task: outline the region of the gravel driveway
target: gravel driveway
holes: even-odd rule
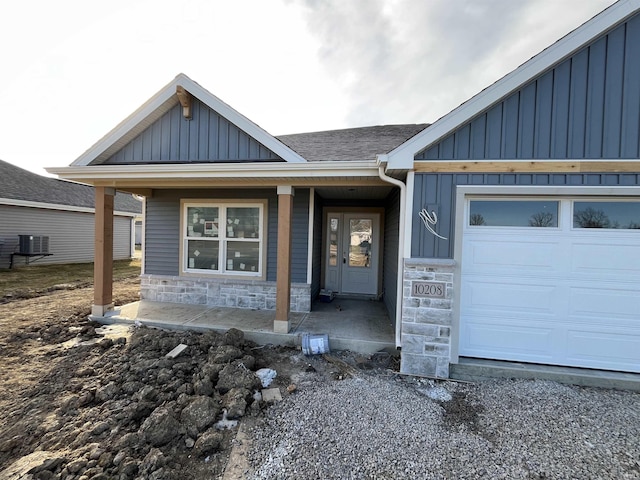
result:
[[[251,468],[246,477],[256,479],[474,479],[478,478],[539,479],[640,479],[640,393],[569,386],[548,381],[498,380],[474,384],[432,381],[399,376],[388,372],[362,373],[344,380],[321,378],[319,373],[308,373],[299,378],[297,392],[269,409],[264,420],[250,431],[253,438],[248,457]]]

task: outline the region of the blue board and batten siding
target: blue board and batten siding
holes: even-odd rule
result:
[[[278,199],[275,189],[247,189],[245,195],[240,195],[238,190],[164,190],[154,191],[154,196],[147,199],[146,205],[145,252],[145,273],[150,274],[176,276],[180,274],[180,203],[181,199],[196,198],[235,199],[240,198],[266,199],[268,203],[267,210],[268,219],[267,232],[267,251],[266,280],[276,281],[277,263],[277,237]],[[305,189],[295,190],[292,224],[292,283],[307,283],[307,263],[309,191]]]
[[[438,142],[429,146],[414,157],[418,161],[513,159],[637,159],[640,154],[640,36],[640,16],[636,15],[599,38],[461,126]],[[453,258],[456,187],[460,185],[502,185],[603,186],[640,186],[640,173],[591,173],[587,174],[565,173],[489,173],[416,173],[414,187],[411,256],[417,258]],[[448,240],[438,239],[425,228],[417,214],[423,207],[438,214],[437,232]]]
[[[223,162],[236,161],[283,161],[280,157],[248,135],[226,119],[198,100],[194,98],[192,108],[192,119],[188,120],[183,117],[181,105],[177,104],[111,157],[104,161],[104,164],[185,163]]]
[[[412,243],[411,258],[453,258],[455,217],[455,207],[456,185],[510,185],[529,186],[533,185],[552,186],[640,186],[640,174],[542,174],[504,174],[479,173],[475,174],[416,174],[414,188],[414,213],[412,225]],[[436,232],[449,240],[438,239],[426,229],[417,214],[423,208],[436,211],[438,218]]]
[[[638,158],[640,154],[640,15],[636,15],[518,90],[439,141],[416,155],[415,160],[551,159],[608,158]]]

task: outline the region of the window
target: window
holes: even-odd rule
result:
[[[573,204],[573,228],[626,229],[640,230],[640,202],[634,201],[620,202],[622,201],[575,201]]]
[[[471,200],[470,205],[470,212],[468,222],[469,226],[547,227],[558,227],[558,201],[532,200]]]
[[[338,244],[339,222],[339,218],[330,218],[329,255],[329,266],[337,266],[338,262]]]
[[[349,267],[361,267],[370,268],[370,262],[372,234],[372,220],[363,218],[349,219],[349,234],[350,238],[349,253]]]
[[[183,204],[183,272],[228,274],[250,276],[262,276],[263,271],[264,235],[264,203],[193,202]]]

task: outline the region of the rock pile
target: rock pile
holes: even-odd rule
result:
[[[141,478],[156,479],[184,478],[180,471],[193,471],[193,462],[199,462],[212,472],[225,461],[217,455],[228,446],[234,433],[225,428],[234,423],[229,421],[251,413],[257,414],[264,405],[256,392],[261,389],[261,381],[254,371],[263,366],[255,355],[255,344],[245,341],[242,331],[232,329],[224,333],[167,332],[143,327],[137,329],[127,344],[126,339],[104,339],[92,345],[74,347],[69,354],[78,356],[84,350],[86,355],[71,375],[64,379],[68,384],[60,390],[57,407],[36,432],[19,431],[19,426],[0,446],[0,452],[10,454],[12,450],[28,444],[44,454],[24,472],[36,479],[92,480]],[[165,355],[181,343],[188,347],[174,359]]]

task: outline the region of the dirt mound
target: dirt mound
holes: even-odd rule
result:
[[[83,341],[56,358],[47,376],[51,381],[37,384],[23,395],[24,402],[13,413],[14,423],[5,426],[0,437],[0,467],[5,468],[10,459],[23,458],[19,471],[37,478],[186,478],[192,476],[198,464],[202,474],[211,475],[221,471],[226,461],[226,452],[235,431],[225,427],[247,414],[258,414],[265,404],[256,393],[261,389],[261,381],[254,371],[265,366],[263,360],[265,349],[245,340],[241,331],[232,329],[224,335],[216,333],[170,332],[137,327],[130,337],[102,338],[90,324],[77,331],[77,338]],[[69,329],[50,325],[36,332],[43,341],[68,341]],[[185,348],[174,358],[166,355],[178,346]],[[37,448],[41,455],[31,456]]]
[[[305,357],[299,349],[254,344],[245,340],[242,331],[233,329],[223,333],[170,332],[147,328],[103,327],[88,320],[92,296],[90,287],[50,292],[40,297],[0,304],[0,356],[4,362],[0,374],[0,476],[3,480],[36,479],[88,480],[141,478],[154,479],[219,478],[225,470],[232,447],[241,443],[236,436],[240,426],[259,422],[268,404],[296,393],[296,387],[349,378],[359,370],[386,367],[389,361],[386,357],[366,357],[337,352],[327,356]],[[114,301],[121,304],[137,300],[139,283],[133,279],[114,284]],[[275,375],[268,390],[263,388],[261,370],[270,378]],[[180,345],[181,352],[166,356]]]

